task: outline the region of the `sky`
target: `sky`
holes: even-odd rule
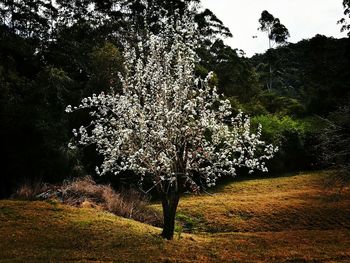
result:
[[[255,54],[264,52],[268,47],[268,39],[266,34],[257,30],[259,26],[259,19],[262,11],[266,10],[277,18],[286,26],[289,31],[291,36],[287,42],[295,43],[303,39],[308,39],[318,34],[337,38],[346,37],[346,32],[340,33],[341,26],[337,25],[337,21],[343,17],[343,11],[342,0],[201,0],[202,6],[211,10],[231,31],[234,37],[225,39],[225,43],[234,48],[242,49],[246,54],[249,57]],[[257,35],[257,39],[252,37]]]

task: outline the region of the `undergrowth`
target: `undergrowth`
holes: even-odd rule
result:
[[[136,190],[132,189],[123,189],[117,192],[109,185],[105,185],[97,184],[91,177],[87,176],[69,181],[65,181],[62,185],[56,186],[37,183],[27,183],[19,187],[13,198],[21,200],[38,200],[42,199],[49,200],[56,200],[68,205],[79,207],[88,207],[101,209],[122,217],[133,219],[145,223],[155,226],[161,226],[162,222],[161,216],[159,212],[149,207],[149,198]]]

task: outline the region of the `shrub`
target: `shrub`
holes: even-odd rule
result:
[[[34,200],[41,199],[52,200],[56,199],[67,205],[82,207],[90,206],[91,207],[97,207],[122,217],[129,218],[156,226],[162,226],[162,218],[160,214],[149,207],[149,199],[144,195],[138,191],[131,189],[128,190],[124,189],[119,192],[114,191],[110,185],[101,185],[96,183],[90,176],[75,179],[70,181],[66,181],[61,185],[49,185],[38,182],[28,182],[20,186],[12,197],[16,199],[27,200]]]
[[[280,117],[273,115],[260,115],[252,118],[252,122],[256,127],[259,122],[263,126],[262,134],[263,138],[268,141],[277,144],[281,146],[286,140],[285,136],[287,133],[291,134],[295,133],[302,137],[305,135],[306,128],[305,123],[299,120],[295,120],[288,116]]]
[[[262,115],[252,118],[252,123],[255,127],[259,122],[262,126],[262,137],[265,141],[279,146],[280,150],[276,155],[275,159],[271,160],[269,165],[271,173],[287,172],[313,168],[316,168],[317,158],[314,148],[316,134],[320,124],[316,119],[312,118],[302,120],[298,119],[294,119],[288,116],[281,117],[274,115]]]
[[[334,182],[333,183],[341,186],[345,186],[349,185],[350,181],[350,151],[349,147],[350,141],[350,102],[348,104],[339,108],[335,111],[330,113],[327,119],[325,119],[326,125],[321,131],[319,135],[319,143],[317,149],[321,152],[320,157],[325,165],[332,168],[336,170],[332,177]]]
[[[37,195],[47,190],[47,186],[39,181],[28,181],[19,186],[12,196],[12,198],[23,200],[33,200],[37,199]]]
[[[162,219],[159,214],[148,207],[149,203],[149,199],[144,195],[134,189],[122,190],[118,193],[114,191],[110,185],[99,185],[90,177],[83,177],[70,182],[66,182],[62,187],[62,196],[61,198],[64,203],[75,206],[81,206],[85,201],[100,207],[105,210],[122,217],[129,218],[139,221],[158,226],[161,226]]]
[[[275,93],[271,92],[262,92],[258,97],[254,99],[254,102],[257,103],[261,104],[263,108],[265,108],[269,113],[273,114],[277,114],[283,116],[283,115],[287,115],[296,117],[300,117],[304,115],[306,110],[304,106],[297,100],[292,98],[281,96]]]

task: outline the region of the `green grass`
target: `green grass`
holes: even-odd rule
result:
[[[90,208],[75,208],[52,202],[0,201],[0,262],[350,262],[350,192],[347,188],[341,193],[324,187],[327,172],[308,173],[285,177],[237,182],[218,188],[213,195],[191,196],[181,199],[176,221],[181,232],[171,241],[165,241],[159,237],[160,229]],[[154,205],[158,210],[160,205]]]

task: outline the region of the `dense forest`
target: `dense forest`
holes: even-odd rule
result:
[[[0,144],[2,149],[0,184],[0,197],[9,197],[17,187],[25,182],[41,181],[54,183],[72,177],[94,173],[95,166],[100,160],[89,147],[78,150],[70,150],[67,146],[71,139],[73,127],[78,127],[88,121],[88,115],[83,112],[67,116],[65,112],[66,105],[76,105],[86,96],[113,88],[117,89],[120,84],[117,72],[123,72],[122,39],[131,39],[130,28],[136,21],[140,21],[138,30],[143,30],[143,1],[116,0],[85,0],[81,1],[61,0],[54,1],[44,0],[27,1],[1,0],[0,5]],[[201,40],[197,53],[200,59],[196,69],[198,76],[204,77],[212,70],[215,74],[215,83],[237,112],[241,109],[252,117],[252,124],[262,123],[264,140],[280,146],[280,151],[269,165],[271,174],[327,167],[336,164],[348,171],[349,153],[344,147],[349,140],[350,38],[336,39],[320,35],[293,44],[288,43],[249,58],[240,51],[225,45],[222,38],[232,36],[231,31],[207,8],[194,14]],[[151,8],[163,7],[170,14],[175,9],[183,10],[186,6],[182,0],[163,1],[149,0]],[[116,186],[123,183],[109,176],[97,179],[113,182]],[[133,175],[126,173],[122,180],[128,180]],[[150,16],[148,21],[157,21],[157,17]],[[192,0],[184,2],[200,2]],[[160,30],[154,27],[152,31]]]

